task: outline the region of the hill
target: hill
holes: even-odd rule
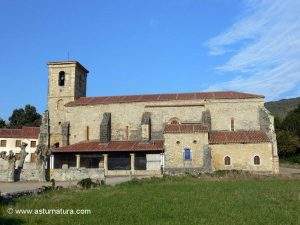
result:
[[[277,101],[273,101],[267,102],[266,101],[265,106],[272,114],[272,115],[276,116],[282,119],[287,115],[287,113],[297,108],[298,105],[300,105],[300,97],[296,97],[298,98],[284,99]]]

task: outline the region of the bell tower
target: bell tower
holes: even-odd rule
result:
[[[81,97],[86,97],[87,75],[89,71],[82,66],[79,62],[75,61],[57,61],[53,62],[48,62],[48,103],[50,134],[50,145],[61,146],[62,144],[62,134],[63,126],[66,122],[66,114],[67,110],[65,106],[67,103],[75,100]]]

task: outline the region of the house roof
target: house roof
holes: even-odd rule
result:
[[[163,146],[164,142],[161,140],[157,140],[148,142],[132,141],[112,141],[108,143],[101,143],[97,140],[93,140],[95,141],[88,141],[80,142],[75,144],[62,147],[51,150],[54,152],[108,152],[118,152],[131,151],[135,152],[146,151],[163,151]]]
[[[75,100],[66,104],[67,107],[81,106],[90,105],[94,105],[109,104],[120,103],[143,102],[154,102],[163,101],[186,100],[195,100],[218,99],[243,99],[260,98],[264,98],[264,96],[260,95],[246,93],[230,91],[225,91],[223,92],[208,92],[186,93],[162,94],[135,95],[113,96],[91,97],[82,97]]]
[[[209,143],[212,144],[221,144],[240,143],[259,143],[270,142],[269,138],[268,137],[265,132],[261,131],[213,131],[209,132]]]
[[[196,124],[166,124],[164,129],[164,133],[195,133],[204,132],[208,132],[208,128],[207,125],[202,124],[198,123],[194,123]]]
[[[0,129],[0,138],[23,138],[34,139],[38,139],[39,134],[40,130],[40,128],[38,127],[22,127],[22,129]]]

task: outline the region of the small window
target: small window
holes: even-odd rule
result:
[[[21,140],[16,140],[15,145],[15,147],[21,147]]]
[[[1,140],[0,145],[0,147],[6,147],[7,141],[5,140]]]
[[[35,146],[36,148],[36,141],[31,141],[30,143],[30,147],[34,148]]]
[[[176,144],[179,145],[180,143],[180,141],[176,141]]]
[[[260,165],[260,157],[258,156],[254,156],[254,165]]]
[[[179,124],[179,119],[175,117],[173,119],[172,117],[169,121],[170,124],[174,125]]]
[[[55,148],[59,148],[59,142],[57,142],[53,145]]]
[[[225,166],[226,165],[230,165],[231,163],[231,158],[228,156],[227,155],[224,159]]]
[[[235,130],[234,125],[234,118],[231,118],[231,131],[234,131]]]
[[[191,150],[187,148],[185,149],[184,150],[184,160],[191,160]]]
[[[59,74],[59,81],[58,79],[59,86],[64,86],[65,84],[65,72],[64,71],[60,71]]]

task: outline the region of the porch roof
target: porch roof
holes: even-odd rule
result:
[[[241,143],[245,144],[250,143],[266,143],[270,142],[270,140],[265,132],[259,130],[257,131],[244,131],[240,130],[242,131],[213,131],[209,132],[209,144],[236,144]]]
[[[164,141],[162,140],[155,140],[147,142],[133,141],[112,141],[108,143],[101,143],[97,140],[93,140],[95,141],[85,141],[70,145],[58,148],[52,150],[52,152],[57,153],[62,152],[66,153],[67,152],[130,152],[154,151],[158,152],[163,151]]]

